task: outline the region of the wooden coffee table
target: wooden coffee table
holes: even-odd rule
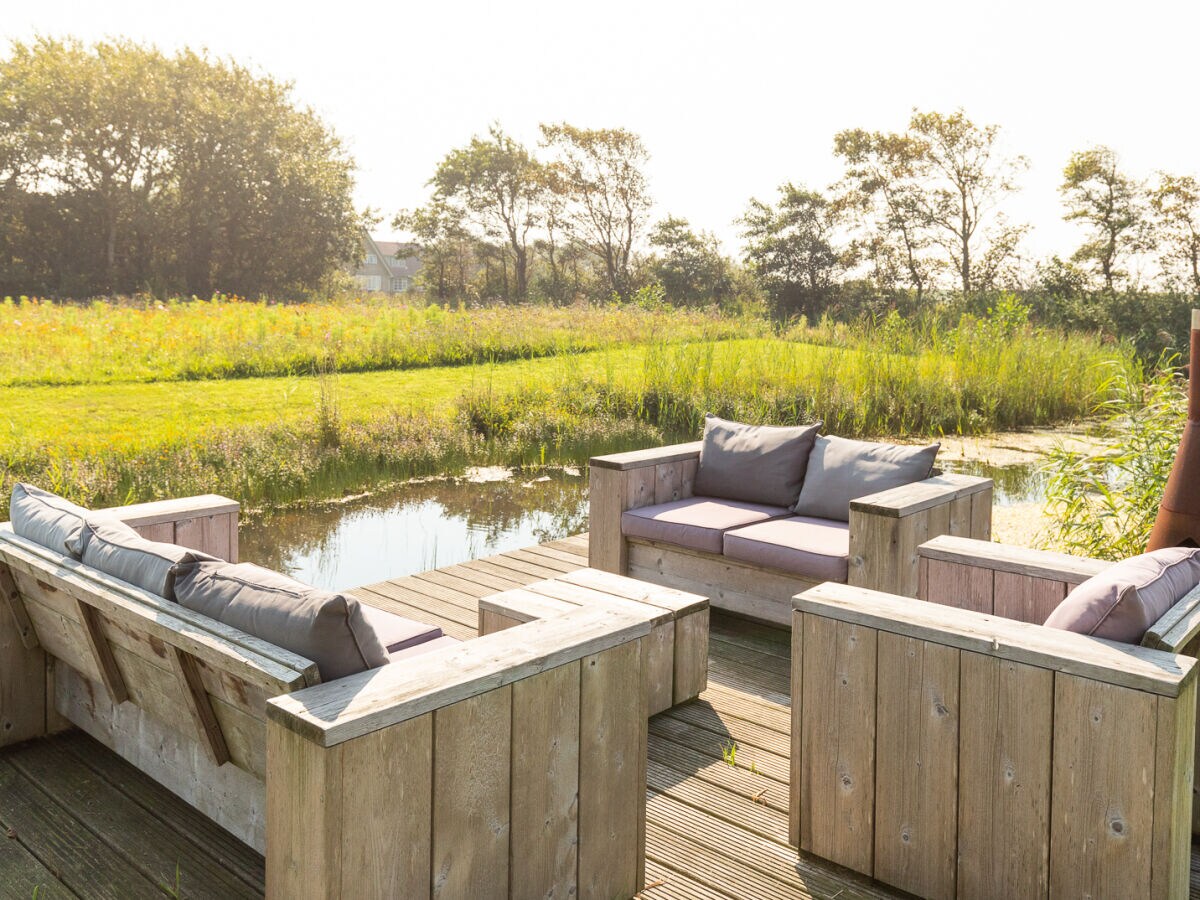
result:
[[[559,615],[581,606],[604,605],[645,616],[652,626],[648,636],[646,661],[648,714],[652,715],[696,697],[706,688],[709,632],[709,602],[707,598],[590,568],[585,568],[547,580],[481,598],[479,605],[479,633],[485,635],[530,621]]]

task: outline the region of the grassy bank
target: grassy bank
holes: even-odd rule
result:
[[[864,336],[821,346],[778,338],[645,344],[492,364],[390,371],[192,382],[10,387],[0,390],[5,492],[14,479],[32,480],[92,505],[212,491],[226,493],[254,506],[356,490],[389,479],[450,470],[475,462],[534,462],[549,457],[577,460],[593,453],[698,434],[704,410],[742,419],[780,423],[824,420],[827,431],[854,436],[931,436],[943,433],[975,433],[1058,421],[1090,413],[1112,362],[1126,356],[1122,348],[1081,337],[971,322],[935,339],[893,345]]]
[[[756,316],[731,317],[703,311],[580,306],[565,308],[530,306],[457,310],[378,299],[347,298],[321,303],[279,304],[218,297],[211,300],[170,301],[166,303],[122,303],[60,304],[7,297],[0,305],[0,385],[19,386],[171,381],[302,375],[321,369],[362,372],[528,359],[634,344],[654,339],[690,340],[761,336],[771,331],[768,321]]]

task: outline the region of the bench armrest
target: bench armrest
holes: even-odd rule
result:
[[[1113,564],[1106,561],[964,538],[944,534],[920,545],[918,598],[935,603],[963,607],[1025,622],[1042,623],[1072,588]]]
[[[986,541],[990,537],[993,483],[990,479],[956,474],[944,474],[851,501],[849,514],[850,548],[848,582],[854,585],[916,598],[919,589],[918,548],[930,538],[944,534],[962,535]]]
[[[240,505],[237,501],[218,495],[211,494],[157,501],[99,510],[124,522],[147,539],[172,543],[201,551],[230,562],[238,562],[238,532]]]
[[[589,462],[589,563],[590,567],[626,575],[627,547],[621,531],[621,515],[624,511],[692,496],[702,441],[595,457]]]

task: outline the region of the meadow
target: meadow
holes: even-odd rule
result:
[[[26,346],[0,326],[0,419],[4,501],[13,480],[31,480],[92,506],[201,492],[228,493],[252,509],[365,489],[416,475],[440,473],[477,463],[580,462],[591,454],[698,436],[704,412],[777,424],[822,420],[829,432],[860,437],[928,438],[947,433],[977,433],[1079,418],[1094,409],[1113,369],[1133,366],[1125,347],[1037,328],[1003,317],[964,320],[952,329],[920,329],[892,320],[881,325],[796,327],[774,334],[766,320],[667,310],[508,308],[435,313],[375,303],[314,305],[303,314],[328,323],[340,312],[347,321],[339,342],[327,343],[315,333],[267,336],[242,348],[236,336],[255,323],[290,314],[287,307],[222,301],[193,308],[181,302],[156,311],[108,305],[72,308],[13,303],[0,318],[37,307],[40,326],[68,329],[53,339],[68,357],[57,371],[43,349]],[[259,377],[199,377],[205,341],[217,360],[255,359]],[[121,368],[116,364],[145,321],[156,346],[170,334],[182,349],[175,356],[160,349]],[[421,321],[419,329],[375,332],[369,311]],[[440,336],[425,318],[444,318],[457,339]],[[245,320],[213,331],[212,317]],[[110,324],[115,338],[108,346],[98,337]],[[368,336],[393,333],[391,344]]]

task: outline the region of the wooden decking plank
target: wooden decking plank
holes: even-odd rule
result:
[[[427,583],[433,587],[437,587],[476,599],[503,590],[523,586],[523,582],[513,579],[501,579],[484,572],[476,572],[463,565],[422,573],[411,577],[416,580]]]
[[[636,896],[634,900],[739,900],[735,895],[719,891],[691,878],[685,874],[666,867],[652,859],[648,858],[645,865],[646,888]]]
[[[531,578],[535,580],[543,580],[555,578],[565,573],[560,569],[550,567],[539,562],[531,562],[520,558],[514,551],[501,554],[474,561],[473,562],[487,564],[495,568],[500,574],[511,573],[512,577],[521,578]]]
[[[154,885],[175,886],[177,868],[180,873],[182,892],[191,897],[211,897],[215,900],[234,897],[261,897],[261,888],[251,886],[221,865],[191,839],[164,828],[154,819],[147,817],[138,805],[90,769],[72,764],[72,756],[56,741],[39,741],[23,745],[6,755],[6,761],[46,795],[71,812],[81,824],[123,857]]]
[[[588,555],[588,535],[587,532],[557,540],[543,543],[546,546],[563,551],[577,553],[586,559]]]
[[[688,777],[695,778],[785,814],[788,810],[787,785],[741,766],[731,765],[719,756],[715,758],[685,745],[672,741],[651,729],[648,744],[649,758],[661,765],[679,772]]]
[[[525,586],[533,582],[554,576],[550,575],[539,577],[526,574],[496,563],[496,556],[460,564],[455,573],[488,588],[487,594]]]
[[[143,898],[161,900],[162,894],[153,880],[142,872],[134,871],[128,858],[79,822],[75,806],[61,804],[41,790],[10,762],[11,755],[7,754],[0,763],[0,822],[16,835],[15,839],[70,891],[89,898]],[[170,882],[174,884],[174,869],[172,865]]]
[[[787,638],[788,632],[783,629],[723,613],[718,610],[712,616],[710,631],[713,636],[767,653],[790,659],[790,642]]]
[[[61,883],[57,875],[40,862],[22,843],[21,835],[0,815],[0,831],[13,830],[14,838],[0,838],[0,900],[28,900],[32,897],[60,900],[71,900],[78,896]]]
[[[113,753],[105,752],[95,740],[79,731],[68,731],[55,740],[81,765],[87,767],[120,791],[166,827],[170,828],[206,849],[217,862],[251,886],[265,890],[265,862],[262,855],[233,836],[197,810],[185,803],[180,803],[171,792]]]
[[[673,859],[678,866],[680,860],[686,860],[686,870],[689,876],[713,887],[720,886],[734,891],[736,896],[745,900],[810,900],[811,894],[792,885],[766,879],[761,874],[734,861],[711,851],[694,841],[676,834],[651,820],[647,822],[647,856],[664,865],[670,865]]]
[[[852,876],[839,870],[827,871],[811,859],[797,856],[793,850],[713,819],[704,812],[660,794],[648,798],[647,814],[651,821],[722,856],[738,861],[762,873],[769,883],[782,882],[810,892],[816,897],[848,896],[891,897],[892,893],[859,876],[856,883],[846,884]],[[844,890],[849,890],[849,894],[839,894]]]
[[[765,653],[755,648],[739,643],[733,638],[710,635],[710,655],[717,660],[751,667],[757,672],[767,673],[774,678],[790,678],[790,659],[777,655]]]
[[[730,739],[784,756],[790,756],[790,735],[763,726],[749,719],[732,715],[703,698],[698,702],[677,706],[659,715],[682,721],[710,732],[720,740]]]
[[[732,661],[710,653],[709,664],[709,680],[744,692],[778,705],[785,706],[790,702],[790,681],[767,671],[755,672],[753,667]]]
[[[586,555],[559,550],[549,544],[539,544],[524,548],[520,552],[543,558],[552,559],[563,564],[572,565],[575,569],[587,567],[587,559]]]
[[[566,574],[577,570],[581,567],[576,559],[564,560],[537,552],[532,548],[524,548],[503,553],[499,557],[512,559],[531,564],[535,564],[545,569],[550,569],[559,574]]]
[[[758,774],[785,785],[789,781],[790,770],[788,757],[752,745],[731,736],[723,737],[670,716],[660,715],[651,719],[649,723],[650,733],[702,755],[711,760],[724,760],[723,750],[731,741],[737,745],[737,753],[733,756],[735,766],[739,769]]]
[[[785,844],[788,836],[787,815],[755,803],[747,798],[672,769],[652,759],[647,764],[647,788],[657,793],[662,793],[707,812],[733,826]]]
[[[435,616],[441,620],[450,621],[464,627],[474,629],[477,625],[477,611],[472,612],[458,606],[430,597],[401,600],[398,592],[393,592],[390,596],[370,588],[358,588],[347,592],[365,602],[382,609],[423,622],[430,616]]]
[[[455,606],[467,613],[477,612],[478,597],[447,589],[442,586],[411,576],[405,577],[367,587],[378,593],[415,605],[430,598]]]
[[[790,734],[790,698],[787,706],[764,699],[756,694],[752,694],[742,690],[713,682],[711,682],[702,696],[725,713],[749,720],[783,734]]]

